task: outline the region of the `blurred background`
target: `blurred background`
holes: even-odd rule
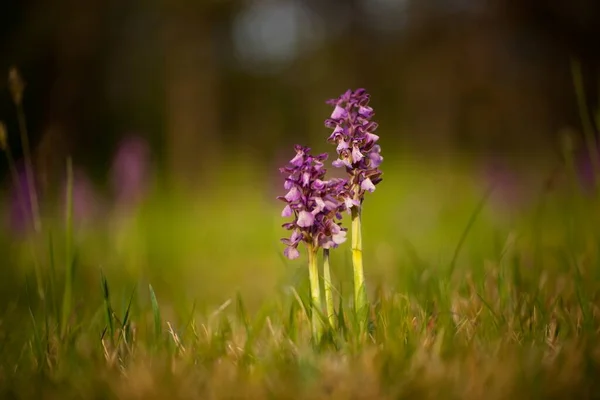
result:
[[[426,155],[451,150],[502,154],[518,152],[530,157],[544,152],[563,127],[580,127],[570,71],[571,57],[581,61],[592,108],[597,103],[600,54],[598,48],[600,4],[593,0],[563,1],[522,0],[235,0],[119,1],[29,0],[3,2],[0,23],[0,71],[6,76],[10,65],[18,66],[27,84],[25,103],[34,148],[39,159],[63,158],[67,152],[91,169],[103,169],[121,136],[134,133],[149,141],[160,165],[177,176],[194,181],[216,160],[240,152],[248,153],[257,162],[270,159],[282,146],[321,139],[325,133],[321,122],[329,113],[324,101],[350,88],[365,87],[372,93],[388,149],[408,141]],[[0,116],[14,132],[16,122],[5,80],[0,81]]]
[[[4,1],[0,7],[0,76],[8,77],[9,67],[17,66],[26,85],[23,102],[43,217],[62,216],[47,205],[64,193],[65,159],[71,155],[75,170],[75,216],[116,234],[101,235],[78,224],[82,264],[130,268],[132,278],[142,270],[164,278],[164,271],[182,271],[173,282],[208,282],[205,294],[218,293],[224,281],[267,293],[284,273],[277,239],[284,235],[275,196],[281,194],[281,179],[276,169],[293,156],[292,144],[301,143],[332,153],[323,122],[332,111],[324,102],[351,88],[365,87],[371,94],[382,143],[384,181],[372,198],[372,215],[366,208],[366,245],[376,265],[396,265],[403,256],[394,252],[406,237],[433,260],[449,258],[476,200],[491,181],[502,186],[489,219],[506,224],[520,203],[535,197],[555,177],[565,134],[573,144],[581,141],[582,127],[572,72],[573,60],[579,64],[590,114],[598,110],[600,87],[600,2],[591,0],[102,0]],[[0,164],[6,208],[6,246],[13,246],[17,232],[28,218],[28,197],[17,199],[7,163]],[[6,78],[0,79],[0,119],[6,123],[10,145],[19,166],[23,155],[16,110]],[[126,223],[108,222],[110,216],[143,215]],[[172,193],[185,193],[187,201],[173,199]]]

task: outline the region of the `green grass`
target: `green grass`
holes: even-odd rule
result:
[[[487,189],[475,181],[475,167],[461,164],[394,163],[387,157],[384,181],[366,201],[363,216],[364,265],[369,294],[371,322],[367,333],[360,329],[352,305],[353,292],[350,247],[347,243],[330,254],[337,324],[317,344],[312,340],[306,256],[292,262],[282,258],[280,204],[273,200],[272,183],[258,184],[268,172],[231,165],[219,178],[220,186],[193,197],[168,196],[157,191],[128,218],[113,216],[86,226],[43,216],[43,233],[33,243],[40,261],[46,297],[38,296],[30,241],[13,239],[6,232],[0,241],[5,276],[0,284],[0,398],[237,398],[416,398],[590,398],[597,396],[600,359],[599,327],[600,231],[598,201],[565,189],[543,194],[542,179],[526,185],[534,194],[530,203],[510,213],[485,197]],[[70,305],[59,308],[70,289]]]

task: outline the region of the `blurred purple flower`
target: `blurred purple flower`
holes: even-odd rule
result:
[[[331,164],[335,167],[344,167],[351,177],[349,183],[352,189],[357,191],[354,195],[354,200],[362,200],[366,191],[373,192],[377,184],[382,181],[381,174],[379,167],[384,158],[380,155],[380,147],[377,143],[379,137],[374,133],[379,124],[370,120],[374,115],[373,109],[368,104],[371,96],[363,89],[349,90],[336,99],[328,100],[327,104],[334,106],[331,117],[325,121],[325,126],[334,130],[327,141],[337,145],[338,159]]]
[[[111,176],[112,183],[117,203],[129,205],[139,202],[147,190],[148,181],[150,172],[150,149],[148,143],[140,137],[133,136],[125,139],[120,143],[112,163]]]
[[[32,198],[29,189],[26,171],[24,166],[21,162],[17,167],[18,181],[16,182],[12,181],[9,198],[9,225],[11,230],[16,233],[25,233],[33,230],[34,224],[32,210]]]
[[[592,157],[590,153],[587,148],[583,148],[575,157],[575,166],[579,181],[583,191],[586,193],[593,193],[596,186],[596,174],[600,172],[600,171],[594,171],[594,165],[592,161]],[[600,158],[600,149],[596,149],[596,156]]]
[[[294,217],[293,221],[281,225],[286,229],[292,231],[291,237],[282,239],[282,241],[287,247],[284,251],[284,255],[290,259],[299,258],[298,244],[303,241],[313,246],[327,249],[336,247],[346,240],[346,229],[335,221],[342,218],[341,212],[345,210],[347,204],[344,199],[344,189],[346,185],[346,180],[340,179],[324,180],[326,172],[323,162],[327,157],[327,153],[311,157],[309,148],[295,145],[296,156],[290,160],[289,165],[279,170],[287,175],[284,186],[287,193],[283,196],[276,197],[287,204],[281,212],[282,217]]]

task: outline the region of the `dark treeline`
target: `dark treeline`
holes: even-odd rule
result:
[[[90,167],[102,170],[119,137],[133,132],[147,136],[164,166],[190,181],[213,159],[242,150],[258,157],[272,156],[283,146],[298,141],[314,141],[324,134],[322,123],[328,111],[323,101],[353,86],[369,87],[379,119],[387,131],[386,142],[410,142],[425,153],[455,149],[472,152],[531,154],[555,146],[557,134],[566,127],[580,127],[571,76],[571,58],[581,61],[590,105],[598,105],[600,53],[596,41],[600,34],[600,4],[594,0],[575,1],[511,0],[470,1],[462,0],[321,0],[239,1],[97,0],[15,1],[4,2],[0,12],[0,73],[6,74],[10,65],[18,66],[27,83],[25,104],[38,167],[52,169],[68,152]],[[17,123],[5,80],[0,81],[0,120],[6,121],[18,154]],[[260,52],[274,49],[268,57]]]

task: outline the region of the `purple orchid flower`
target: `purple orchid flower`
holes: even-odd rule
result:
[[[310,148],[295,145],[296,156],[290,160],[289,165],[279,170],[287,175],[284,187],[288,192],[283,196],[276,197],[287,204],[281,213],[282,217],[294,217],[293,221],[281,225],[286,229],[292,231],[291,237],[282,239],[286,247],[283,254],[290,259],[299,258],[298,244],[303,241],[315,247],[321,247],[325,249],[334,248],[346,240],[346,229],[335,221],[341,219],[341,213],[346,207],[343,190],[346,186],[346,180],[340,179],[324,180],[326,172],[323,163],[327,158],[327,154],[322,154],[315,156],[310,155]]]
[[[339,158],[331,164],[338,168],[345,168],[351,178],[349,182],[352,189],[357,191],[354,195],[354,200],[362,199],[366,191],[373,192],[377,184],[382,181],[382,173],[379,168],[384,158],[380,155],[381,148],[377,143],[379,137],[374,133],[379,125],[371,120],[374,115],[373,109],[368,104],[371,96],[363,89],[357,89],[356,91],[348,90],[338,98],[330,100],[326,103],[335,107],[329,119],[325,120],[325,126],[334,130],[327,141],[337,145],[336,150]]]

